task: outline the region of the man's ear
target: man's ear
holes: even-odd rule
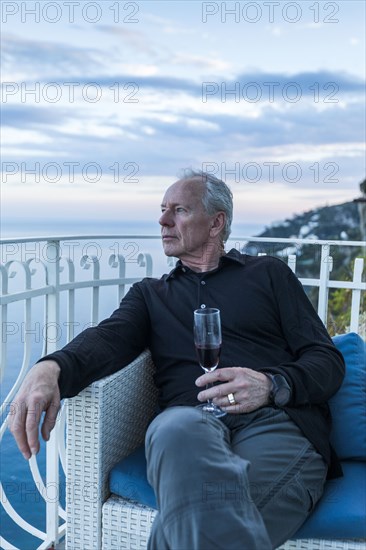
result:
[[[220,234],[223,229],[225,225],[226,220],[226,216],[224,212],[217,212],[213,218],[211,224],[210,234],[213,238],[214,237]]]

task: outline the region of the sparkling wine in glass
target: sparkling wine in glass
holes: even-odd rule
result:
[[[222,342],[221,329],[220,310],[215,308],[202,308],[194,311],[194,341],[197,353],[198,360],[201,367],[205,372],[212,372],[218,366]],[[216,417],[224,416],[226,412],[216,405],[210,399],[206,403],[198,406],[205,412],[211,413]]]

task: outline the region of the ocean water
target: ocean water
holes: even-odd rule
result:
[[[33,481],[27,461],[20,454],[10,433],[6,431],[1,443],[0,466],[1,481],[5,490],[5,498],[22,518],[40,530],[45,531],[45,504]],[[69,225],[52,221],[37,224],[23,219],[21,223],[1,225],[1,238],[15,238],[36,236],[79,235],[159,235],[159,229],[156,224],[147,223],[125,224],[118,221],[96,224],[92,222]],[[1,403],[5,401],[8,394],[17,377],[22,361],[24,336],[21,325],[23,318],[23,304],[14,304],[9,306],[8,321],[16,324],[18,330],[7,337],[7,365],[1,385],[0,393]],[[153,276],[159,276],[172,268],[167,263],[167,259],[161,252],[161,240],[151,241],[136,238],[120,251],[130,257],[131,261],[126,267],[131,276],[141,276],[141,267],[136,265],[136,258],[139,252],[150,252],[155,258]],[[0,529],[1,536],[11,544],[23,550],[32,550],[38,547],[41,542],[38,538],[31,536],[12,521],[1,506]],[[30,364],[34,364],[42,354],[42,343],[43,302],[41,298],[35,298],[32,305],[32,326],[34,330],[31,343],[31,359]],[[89,319],[91,297],[90,290],[80,290],[78,295],[76,307],[78,327],[86,325]],[[118,305],[116,289],[106,288],[101,290],[100,319],[108,316]],[[257,235],[265,228],[261,225],[243,224],[234,228],[235,236]],[[101,263],[114,252],[119,241],[114,240],[96,241],[101,251]],[[38,464],[44,482],[45,480],[45,447],[44,443],[38,456]],[[65,489],[64,476],[61,475],[59,491],[62,506],[65,501]],[[81,241],[73,248],[80,256],[84,251],[85,241]],[[60,326],[66,318],[66,305],[61,301],[61,311]],[[59,348],[65,343],[65,334],[61,334]],[[8,402],[6,413],[11,409]]]

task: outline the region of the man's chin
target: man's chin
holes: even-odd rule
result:
[[[166,256],[169,257],[173,256],[175,255],[172,245],[171,247],[168,243],[164,243],[163,241],[163,250]]]
[[[179,255],[179,251],[180,247],[178,241],[175,239],[168,239],[167,241],[163,240],[162,243],[163,248],[165,255],[169,257],[173,256],[177,256],[178,253]]]

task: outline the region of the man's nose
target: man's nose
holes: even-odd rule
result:
[[[163,226],[171,226],[174,224],[172,218],[172,217],[168,210],[165,210],[161,215],[159,219],[159,224]]]

